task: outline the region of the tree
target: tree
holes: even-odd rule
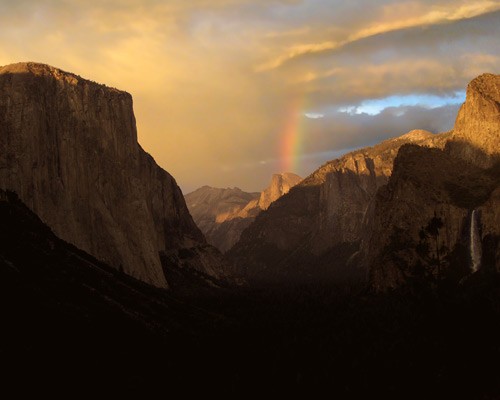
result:
[[[439,244],[440,240],[440,230],[444,225],[442,218],[437,216],[435,213],[433,218],[430,219],[427,225],[420,230],[419,235],[420,241],[416,250],[420,255],[429,259],[431,263],[436,265],[437,280],[441,280],[441,252],[446,250],[445,245],[440,248]],[[431,256],[431,252],[428,239],[432,239],[435,250],[435,258]]]

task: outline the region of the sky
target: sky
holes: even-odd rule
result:
[[[0,0],[0,65],[23,61],[42,62],[128,92],[133,96],[139,141],[144,149],[154,156],[158,164],[172,174],[185,194],[203,185],[219,187],[238,187],[248,191],[259,191],[267,185],[273,172],[294,172],[305,177],[327,161],[353,149],[372,145],[384,139],[401,135],[413,129],[426,129],[436,133],[451,129],[469,81],[483,72],[500,73],[500,0],[348,0],[107,0]]]

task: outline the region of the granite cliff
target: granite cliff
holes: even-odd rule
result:
[[[374,203],[374,218],[365,225],[366,236],[362,246],[363,263],[370,271],[370,282],[378,291],[393,288],[412,282],[431,281],[438,283],[444,281],[460,282],[475,272],[500,271],[500,75],[484,74],[475,79],[468,85],[466,101],[460,109],[453,131],[447,135],[445,147],[438,149],[414,146],[403,146],[395,160],[394,171],[388,184],[380,190]]]
[[[470,82],[467,88],[466,101],[461,107],[457,116],[451,140],[448,144],[448,152],[454,156],[484,168],[492,167],[498,160],[500,137],[500,75],[488,74],[483,74]]]
[[[50,66],[33,63],[19,63],[0,68],[0,188],[16,192],[22,201],[42,219],[60,237],[110,265],[148,283],[161,287],[168,287],[164,272],[170,268],[186,268],[217,278],[223,278],[224,263],[218,251],[207,244],[203,235],[192,220],[182,194],[173,177],[157,165],[152,157],[142,149],[138,143],[131,94],[92,82]]]
[[[259,209],[263,210],[267,210],[272,203],[290,191],[290,189],[298,184],[302,181],[301,177],[293,173],[288,172],[286,173],[274,174],[268,187],[262,191],[258,201],[258,205]]]
[[[208,242],[223,252],[227,251],[239,240],[242,231],[250,225],[261,211],[268,208],[270,204],[288,192],[294,186],[303,179],[297,175],[292,173],[273,174],[270,185],[260,193],[247,193],[238,188],[214,188],[207,186],[198,189],[185,196],[187,206],[194,220],[206,237]]]

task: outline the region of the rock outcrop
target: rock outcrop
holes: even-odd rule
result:
[[[261,283],[308,280],[325,282],[329,280],[338,281],[359,279],[363,273],[346,268],[347,261],[357,250],[362,237],[364,220],[369,212],[369,207],[378,189],[387,183],[392,171],[393,161],[400,147],[407,143],[425,143],[434,141],[434,135],[425,131],[413,131],[398,138],[388,140],[376,146],[352,152],[339,159],[327,163],[290,190],[289,194],[276,201],[264,212],[259,215],[253,224],[242,233],[240,241],[227,254],[250,282]]]
[[[21,200],[54,230],[55,234],[108,264],[146,282],[161,287],[167,286],[163,268],[176,267],[191,268],[218,278],[223,277],[224,264],[219,253],[208,245],[190,215],[181,192],[173,177],[157,165],[151,156],[144,151],[138,143],[131,94],[92,82],[75,75],[46,65],[31,63],[19,63],[0,68],[0,188],[12,190],[18,194]],[[163,266],[160,260],[160,252],[166,262]]]
[[[500,75],[484,74],[470,82],[467,88],[466,99],[458,114],[453,131],[453,135],[448,146],[450,153],[467,161],[484,168],[492,167],[498,160],[500,137]]]
[[[272,203],[290,191],[290,189],[302,181],[301,177],[295,174],[287,172],[289,173],[273,174],[270,184],[261,194],[259,200],[258,205],[261,210],[267,210]]]
[[[287,193],[294,186],[303,179],[294,173],[282,173],[273,175],[269,186],[260,193],[247,193],[238,188],[214,188],[205,186],[185,196],[186,202],[194,220],[206,237],[208,242],[223,252],[228,251],[239,239],[243,230],[247,228],[261,211],[267,209],[271,203]]]
[[[446,136],[446,144],[441,150],[415,146],[402,147],[395,162],[394,171],[388,184],[379,191],[374,206],[374,218],[365,225],[366,236],[361,251],[364,265],[370,269],[370,282],[378,291],[398,287],[410,282],[431,281],[437,283],[444,280],[459,282],[476,271],[500,270],[500,75],[485,74],[471,81],[467,90],[467,98],[458,115],[454,130]]]

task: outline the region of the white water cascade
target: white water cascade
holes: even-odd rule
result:
[[[471,214],[470,229],[470,246],[471,266],[472,272],[476,272],[480,266],[482,253],[481,240],[479,233],[479,228],[477,218],[476,210],[473,210]]]

